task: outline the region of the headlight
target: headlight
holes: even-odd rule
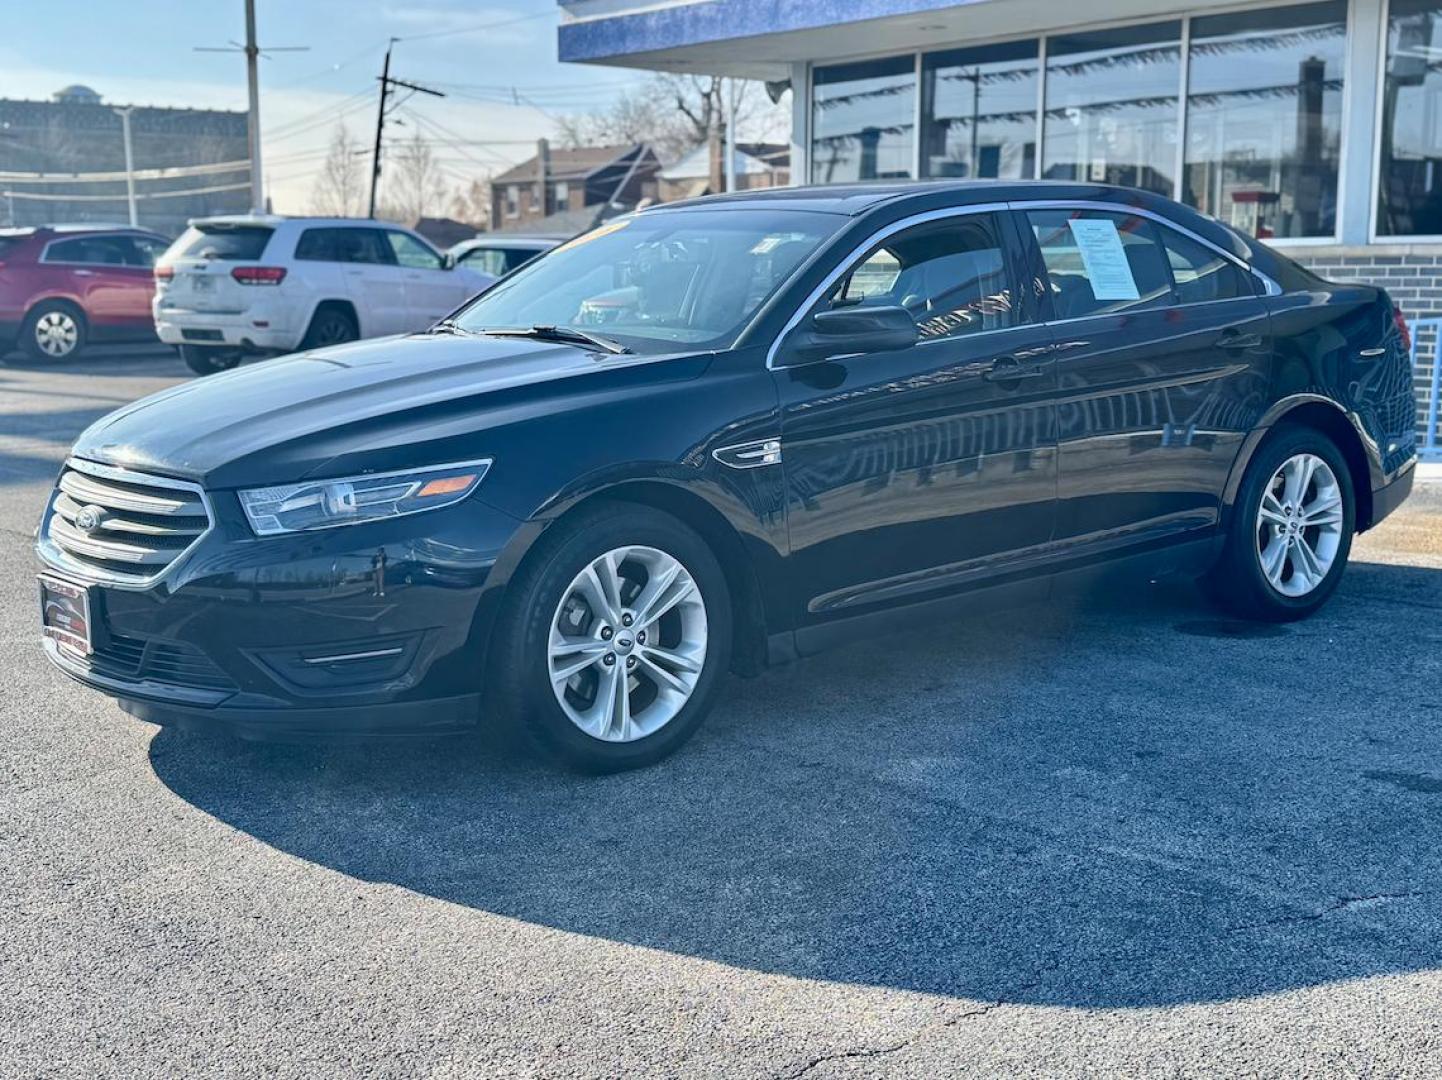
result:
[[[240,500],[254,532],[259,536],[313,530],[384,519],[449,506],[467,497],[481,481],[491,464],[490,459],[429,468],[322,480],[281,486],[239,491]]]

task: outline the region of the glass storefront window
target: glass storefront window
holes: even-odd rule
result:
[[[1257,237],[1329,237],[1335,234],[1346,35],[1346,0],[1194,18],[1191,24],[1183,201]]]
[[[907,55],[880,60],[816,68],[813,73],[811,181],[821,183],[912,177],[915,140],[915,57]]]
[[[1032,178],[1035,174],[1037,119],[1038,44],[1030,40],[923,55],[922,90],[922,173],[923,177],[1000,178]]]
[[[1043,161],[1043,176],[1050,179],[1102,182],[1133,186],[1170,196],[1174,191],[1177,154],[1181,22],[1169,22],[1061,35],[1048,38]]]
[[[1378,235],[1442,235],[1442,0],[1390,0],[1387,33],[1387,54],[1383,99],[1377,228]]]

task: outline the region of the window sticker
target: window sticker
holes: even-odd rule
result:
[[[1122,300],[1140,300],[1140,294],[1114,221],[1108,218],[1082,219],[1073,218],[1068,223],[1082,259],[1093,295],[1099,301]]]

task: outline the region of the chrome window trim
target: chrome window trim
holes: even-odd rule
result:
[[[72,457],[65,462],[64,468],[115,481],[187,492],[198,496],[206,512],[208,525],[159,572],[143,578],[119,575],[103,571],[73,559],[49,538],[49,524],[55,513],[55,502],[60,490],[58,484],[53,488],[40,524],[36,545],[36,553],[49,568],[88,583],[136,591],[151,589],[177,571],[194,551],[216,528],[216,517],[212,503],[206,491],[199,484],[88,461]]]
[[[796,309],[768,348],[765,367],[769,370],[777,370],[775,359],[782,343],[811,308],[865,252],[889,237],[910,227],[935,221],[978,214],[1004,212],[1010,208],[1008,203],[996,202],[943,208],[918,213],[891,223],[872,233],[849,252]],[[805,266],[797,268],[798,274]]]
[[[1206,247],[1227,259],[1240,269],[1254,276],[1264,284],[1267,296],[1282,295],[1282,288],[1269,277],[1258,270],[1245,260],[1162,214],[1145,208],[1103,201],[1066,199],[1028,200],[1008,203],[1010,209],[1020,211],[1035,209],[1077,209],[1096,210],[1142,217],[1159,224]]]

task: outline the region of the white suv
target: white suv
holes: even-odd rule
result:
[[[358,339],[425,329],[495,282],[495,276],[455,264],[415,233],[392,224],[362,219],[238,215],[196,219],[156,263],[153,311],[157,333],[163,342],[178,345],[189,368],[202,374],[233,367],[246,354],[276,354]]]

